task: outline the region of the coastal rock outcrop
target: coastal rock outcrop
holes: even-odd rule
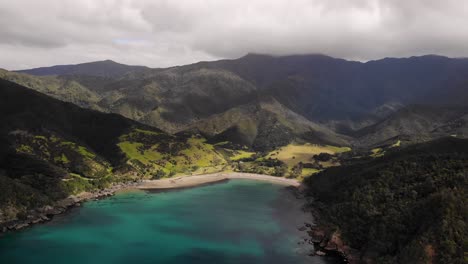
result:
[[[310,238],[310,242],[315,245],[314,246],[316,250],[315,255],[323,256],[324,255],[338,255],[342,257],[346,263],[363,263],[360,257],[359,251],[350,247],[342,240],[340,230],[332,230],[323,226],[310,226],[310,230],[306,231]]]

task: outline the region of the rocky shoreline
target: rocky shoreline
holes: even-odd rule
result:
[[[323,256],[325,255],[336,256],[340,257],[343,261],[343,263],[349,263],[351,264],[360,263],[359,251],[353,249],[348,246],[341,240],[340,233],[337,231],[332,231],[324,227],[318,226],[310,226],[307,232],[310,237],[310,241],[314,246],[315,250],[315,254]]]
[[[21,230],[32,226],[36,224],[48,222],[56,215],[63,214],[72,208],[81,206],[82,202],[113,196],[117,192],[122,190],[136,188],[141,182],[129,182],[127,183],[118,183],[111,186],[111,187],[93,192],[85,192],[78,195],[72,195],[66,198],[56,202],[52,205],[48,205],[28,211],[25,219],[18,219],[6,222],[0,223],[0,234],[8,232]]]
[[[308,238],[298,243],[307,243],[314,246],[310,256],[331,256],[339,258],[342,263],[347,263],[352,264],[361,263],[359,251],[348,246],[342,241],[340,232],[332,229],[323,225],[317,225],[306,222],[303,225],[298,227],[298,230],[306,233]],[[302,185],[298,188],[291,189],[293,192],[297,199],[303,199],[307,200],[306,194],[306,189],[304,185]],[[317,213],[310,208],[304,208],[304,210],[310,212],[316,220],[318,217]]]

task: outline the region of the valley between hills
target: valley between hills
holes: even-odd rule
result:
[[[468,89],[468,61],[432,55],[398,59],[388,58],[365,63],[343,60],[322,55],[280,56],[249,54],[239,59],[204,62],[162,69],[125,65],[110,61],[48,67],[17,71],[0,70],[0,223],[5,231],[28,221],[28,217],[56,209],[58,201],[88,193],[108,195],[101,190],[137,185],[142,181],[157,180],[169,181],[181,176],[226,173],[259,174],[286,178],[302,184],[301,193],[317,220],[317,226],[308,230],[313,242],[326,251],[339,251],[354,263],[465,263],[468,258]]]

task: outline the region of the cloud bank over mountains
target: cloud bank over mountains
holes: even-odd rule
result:
[[[437,54],[455,57],[468,57],[468,30],[468,2],[452,0],[443,1],[433,0],[354,0],[350,1],[330,0],[245,0],[229,1],[207,0],[104,0],[46,0],[38,1],[16,0],[0,0],[0,67],[8,69],[20,69],[55,64],[74,63],[110,59],[123,63],[162,67],[191,63],[196,61],[238,57],[250,52],[279,55],[313,53],[320,53],[342,58],[365,61],[385,57],[400,57],[427,54]]]

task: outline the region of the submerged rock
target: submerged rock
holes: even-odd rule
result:
[[[15,225],[13,229],[15,230],[19,230],[23,228],[27,227],[30,225],[27,223],[23,223]]]
[[[320,250],[317,250],[315,253],[315,255],[321,256],[325,256],[326,254],[326,253]]]

